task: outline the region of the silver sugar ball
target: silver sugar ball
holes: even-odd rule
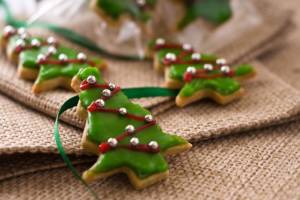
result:
[[[129,133],[133,133],[135,131],[135,127],[132,125],[128,125],[125,127],[125,131]]]
[[[51,36],[47,38],[47,43],[51,45],[53,45],[57,43],[57,40],[53,37]]]
[[[110,97],[111,95],[111,91],[109,89],[105,89],[102,91],[102,95],[106,97]]]
[[[213,65],[211,64],[204,64],[204,67],[203,68],[207,71],[212,71],[213,69]]]
[[[54,46],[49,46],[48,49],[48,53],[53,55],[54,54],[58,53],[57,52],[57,48]]]
[[[46,60],[46,56],[43,54],[39,54],[37,57],[37,62],[42,62]]]
[[[193,53],[191,56],[192,60],[200,60],[201,58],[201,54],[197,53]]]
[[[109,138],[107,141],[108,144],[112,147],[116,147],[118,143],[117,139],[113,138]]]
[[[116,86],[114,83],[108,83],[108,86],[110,90],[115,90]]]
[[[140,6],[144,6],[146,4],[146,0],[136,0],[136,3]]]
[[[63,54],[60,54],[58,59],[63,62],[67,62],[68,60],[68,59],[67,55]]]
[[[220,70],[221,70],[221,72],[225,73],[223,74],[228,74],[230,71],[230,67],[228,66],[222,66]]]
[[[165,57],[165,59],[172,61],[176,61],[176,55],[173,53],[167,53]]]
[[[4,34],[14,34],[16,31],[17,30],[13,27],[9,25],[8,25],[6,26],[5,26],[4,30]]]
[[[77,59],[81,61],[86,61],[87,59],[87,55],[81,52],[79,54],[78,52]]]
[[[19,47],[25,47],[26,44],[24,40],[22,39],[18,39],[16,42],[16,46]]]
[[[95,84],[96,82],[97,81],[95,76],[91,75],[87,77],[87,82],[90,84]]]
[[[104,107],[105,105],[105,101],[102,99],[97,99],[95,102],[98,107]]]
[[[191,66],[189,66],[186,70],[186,72],[192,74],[196,74],[197,71],[195,67]]]
[[[163,45],[167,42],[164,41],[166,40],[162,38],[160,38],[156,39],[156,43],[155,41],[156,45]]]
[[[152,122],[153,120],[153,116],[149,114],[147,116],[146,114],[144,118],[146,122]]]
[[[188,51],[192,50],[192,45],[187,43],[186,43],[182,45],[183,50]]]
[[[119,109],[119,113],[122,115],[126,115],[127,113],[127,109],[123,107]]]
[[[150,148],[156,150],[154,149],[158,149],[159,146],[157,142],[155,141],[150,141],[148,145]]]
[[[130,139],[130,144],[134,146],[138,145],[139,143],[139,139],[136,137],[134,137]]]
[[[31,42],[31,46],[36,47],[40,47],[41,46],[41,42],[37,39],[33,39]]]
[[[225,65],[227,63],[226,59],[222,58],[220,58],[216,60],[216,64],[221,65]]]

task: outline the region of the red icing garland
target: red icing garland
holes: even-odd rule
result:
[[[173,64],[215,64],[216,62],[216,60],[212,61],[213,60],[207,60],[203,59],[197,60],[189,60],[185,61],[181,58],[184,56],[177,56],[176,60],[175,61],[169,60],[165,58],[164,57],[163,64],[169,66]]]
[[[175,60],[170,60],[166,58],[163,59],[163,64],[168,66],[172,64],[205,64],[203,63],[212,64],[216,64],[216,60],[209,60],[205,59],[193,60],[193,59],[185,61],[184,60],[183,58],[190,55],[191,56],[194,52],[193,48],[189,49],[191,50],[185,50],[183,47],[183,45],[177,44],[156,44],[154,49],[156,50],[167,49],[182,49],[182,50],[179,55],[177,55]]]
[[[27,45],[25,47],[19,46],[16,47],[14,51],[17,53],[21,53],[22,51],[31,49],[36,48],[38,48],[42,46],[46,46],[49,45],[46,41],[42,41],[40,45],[41,46]]]
[[[236,73],[232,70],[228,73],[209,74],[208,73],[206,70],[202,69],[198,69],[195,74],[193,74],[189,72],[185,72],[184,77],[185,78],[183,78],[185,82],[190,82],[194,79],[213,79],[221,77],[233,77],[235,74]]]
[[[158,153],[160,150],[160,148],[153,149],[146,144],[141,144],[135,145],[129,144],[131,145],[118,145],[119,148],[124,148],[136,151],[140,151],[150,153]],[[156,121],[154,120],[150,122],[147,122],[146,124],[139,127],[132,133],[126,131],[119,135],[114,138],[119,142],[123,140],[127,137],[140,132],[154,125],[156,125]],[[86,109],[90,112],[102,112],[119,114],[120,113],[118,109],[113,109],[100,107],[94,102]],[[86,81],[88,80],[83,80],[80,86],[80,89],[83,90],[94,88],[105,89],[109,89],[109,85],[107,84],[97,84],[99,83],[91,84]],[[102,142],[104,143],[99,144],[99,149],[100,153],[105,153],[115,148],[115,147],[110,146],[108,142]],[[128,113],[124,114],[123,115],[123,116],[133,120],[145,122],[145,120],[144,116],[139,116]],[[109,97],[105,96],[101,99],[106,100],[114,95],[120,91],[120,87],[116,86]]]
[[[94,61],[88,60],[85,61],[80,59],[67,59],[66,61],[56,60],[47,59],[45,60],[39,61],[38,64],[45,64],[56,65],[73,64],[80,64],[85,63],[93,67],[96,67],[97,65]],[[48,57],[52,55],[50,54],[51,55],[47,54],[50,55],[46,57]]]
[[[168,49],[182,49],[182,45],[178,44],[156,44],[154,48],[155,50]]]

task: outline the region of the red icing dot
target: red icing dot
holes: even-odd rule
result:
[[[111,148],[109,144],[107,143],[101,143],[99,146],[99,152],[103,154],[110,150]]]
[[[15,49],[16,54],[17,53],[20,53],[23,49],[23,47],[19,46],[18,45]]]
[[[184,80],[185,82],[189,82],[192,81],[193,77],[193,74],[189,73],[185,73],[184,76]]]

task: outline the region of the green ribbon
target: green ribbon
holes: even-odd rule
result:
[[[66,111],[77,105],[79,98],[78,96],[73,96],[75,97],[72,97],[65,102],[64,103],[59,110],[59,111],[56,118],[54,128],[54,135],[58,151],[68,168],[70,169],[72,173],[87,189],[93,196],[95,199],[99,199],[97,195],[90,187],[81,177],[81,176],[74,166],[73,165],[71,161],[67,155],[64,149],[60,138],[59,129],[59,120],[61,115]]]
[[[154,97],[176,97],[179,91],[180,90],[174,89],[170,89],[158,87],[140,87],[138,88],[126,88],[122,89],[122,92],[129,98],[137,98]]]
[[[65,38],[74,43],[84,47],[101,54],[105,56],[117,59],[128,60],[141,60],[145,59],[139,56],[135,55],[127,55],[115,54],[107,51],[103,48],[97,45],[91,40],[69,29],[58,26],[54,24],[42,22],[38,22],[30,24],[29,24],[25,21],[15,19],[10,10],[5,0],[0,0],[0,7],[2,7],[4,12],[4,16],[6,23],[13,26],[17,28],[24,27],[28,28],[33,27],[45,28]]]
[[[93,196],[95,199],[99,199],[97,195],[90,187],[81,177],[81,176],[74,166],[64,150],[63,145],[60,138],[59,127],[59,121],[62,114],[66,111],[76,106],[77,106],[79,100],[79,96],[74,96],[69,99],[63,103],[57,114],[54,126],[54,136],[59,154],[60,154],[63,160],[74,176],[76,178],[82,183]],[[138,88],[128,88],[122,89],[122,92],[129,98],[135,98],[152,97],[165,96],[169,96],[173,97],[177,95],[178,91],[179,90],[174,90],[165,88],[153,87],[142,87]]]

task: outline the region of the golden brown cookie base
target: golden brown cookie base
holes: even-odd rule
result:
[[[135,174],[132,170],[126,167],[121,167],[123,168],[118,168],[107,172],[99,173],[95,174],[92,170],[86,170],[83,174],[82,176],[83,180],[84,180],[89,183],[95,180],[105,178],[114,175],[114,174],[123,173],[127,175],[131,183],[135,188],[139,190],[150,186],[154,184],[167,178],[169,174],[169,173],[168,169],[167,171],[155,174],[143,179],[141,179],[137,176]]]
[[[7,59],[13,63],[14,64],[18,64],[19,58],[19,54],[13,51],[15,50],[6,48],[6,53]]]
[[[161,63],[158,57],[159,56],[154,56],[153,59],[154,64],[154,68],[157,72],[161,73],[165,72],[164,71],[165,66],[162,64]]]
[[[176,105],[180,107],[183,107],[187,105],[205,98],[209,98],[222,105],[225,105],[231,102],[236,99],[240,98],[244,93],[244,91],[241,87],[238,91],[230,95],[225,95],[227,96],[222,95],[217,92],[210,90],[204,90],[197,92],[193,95],[188,97],[179,96],[179,94],[176,98]]]
[[[64,88],[68,90],[73,90],[70,85],[71,83],[71,78],[65,77],[57,77],[59,78],[49,79],[51,80],[46,80],[41,83],[35,83],[32,88],[32,92],[35,94],[41,93],[42,92],[51,90],[57,88]]]
[[[33,69],[27,68],[20,64],[19,64],[18,68],[18,72],[17,72],[19,77],[26,80],[31,80],[33,81],[37,78],[39,71],[38,69]]]
[[[165,71],[164,77],[165,75],[165,81],[164,86],[171,89],[179,89],[183,87],[184,83],[183,81],[179,81],[179,80],[172,79],[169,77],[170,69],[169,67],[166,67],[164,71]]]

